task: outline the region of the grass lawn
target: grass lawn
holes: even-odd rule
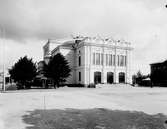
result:
[[[149,115],[142,112],[133,112],[127,111],[113,110],[109,110],[102,108],[95,108],[93,109],[69,109],[63,110],[59,109],[49,110],[37,110],[33,111],[28,115],[24,115],[23,117],[23,121],[27,124],[32,125],[25,128],[27,129],[165,129],[165,116],[161,114],[153,115]]]

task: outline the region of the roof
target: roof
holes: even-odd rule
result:
[[[40,63],[44,63],[44,61],[42,60],[37,63],[39,64]]]
[[[48,39],[48,42],[51,43],[63,43],[71,40],[71,38],[63,38],[61,39]]]
[[[113,37],[107,38],[101,38],[100,36],[94,37],[79,36],[81,35],[77,36],[74,36],[66,38],[58,39],[48,39],[49,44],[50,43],[54,43],[52,44],[56,43],[64,45],[66,45],[70,44],[70,45],[76,42],[74,41],[77,40],[88,42],[93,42],[91,43],[97,42],[110,43],[125,44],[129,45],[132,43],[128,42],[124,41],[126,40],[121,39],[117,40],[112,38]]]
[[[143,79],[143,80],[148,81],[152,80],[148,77],[148,78]]]
[[[126,48],[133,49],[130,45],[132,43],[128,42],[124,41],[126,40],[116,40],[111,37],[112,38],[101,38],[100,36],[94,37],[78,36],[73,36],[69,38],[57,39],[48,39],[48,42],[46,43],[57,44],[57,46],[51,50],[50,49],[51,53],[52,53],[56,51],[60,47],[70,48],[74,48],[79,45],[79,44],[84,43],[88,45],[90,44],[91,45],[102,45],[107,47],[108,45],[113,46],[122,47]]]
[[[156,65],[167,64],[167,60],[164,60],[166,61],[154,63],[150,64],[151,65]]]
[[[70,41],[63,42],[61,46],[64,46],[69,47],[67,46],[71,46],[76,42],[73,40],[68,40]]]

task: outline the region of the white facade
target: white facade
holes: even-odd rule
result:
[[[121,41],[120,40],[116,41],[112,39],[91,38],[89,37],[75,37],[75,38],[64,40],[57,42],[56,41],[52,42],[52,40],[48,41],[47,44],[43,47],[44,49],[44,59],[47,63],[48,62],[48,58],[49,56],[53,56],[58,53],[60,52],[68,61],[72,69],[71,76],[67,79],[66,83],[71,84],[82,84],[87,85],[91,83],[131,83],[132,81],[131,68],[131,51],[132,49],[129,42]],[[50,46],[54,46],[50,44],[54,44],[56,46],[54,49],[50,50]]]

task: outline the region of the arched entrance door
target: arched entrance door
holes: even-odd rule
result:
[[[114,79],[114,77],[113,72],[107,72],[107,83],[108,83],[112,84]]]
[[[125,83],[125,73],[124,72],[120,72],[119,75],[119,83]]]
[[[101,72],[94,72],[94,83],[96,84],[101,83]]]

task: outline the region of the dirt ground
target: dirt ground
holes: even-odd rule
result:
[[[131,87],[128,85],[115,85],[107,86],[103,85],[98,88],[93,89],[85,88],[70,88],[66,87],[57,89],[52,89],[44,90],[46,89],[36,90],[29,90],[13,91],[9,91],[5,93],[0,93],[0,129],[26,129],[26,127],[30,125],[23,120],[23,116],[30,114],[29,111],[41,110],[58,109],[62,110],[67,108],[76,109],[87,109],[100,108],[126,111],[124,110],[133,111],[141,111],[148,114],[156,114],[161,113],[165,115],[167,114],[167,88],[151,88],[135,87]]]

